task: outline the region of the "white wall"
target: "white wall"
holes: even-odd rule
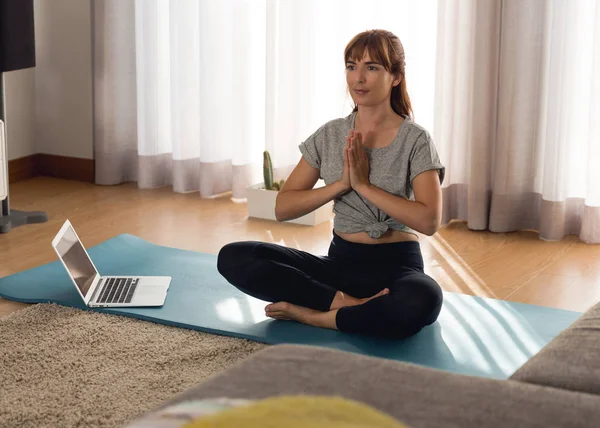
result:
[[[37,153],[35,138],[35,72],[33,68],[18,70],[5,73],[4,75],[5,81],[6,111],[7,137],[7,150],[8,160],[16,159]]]
[[[36,67],[5,73],[6,89],[8,140],[8,159],[11,160],[38,153],[93,159],[92,92],[91,13],[90,1],[78,0],[34,0],[36,48]]]
[[[91,2],[86,0],[35,0],[34,6],[36,41],[35,94],[35,131],[36,149],[38,153],[93,159],[92,85],[91,18]]]

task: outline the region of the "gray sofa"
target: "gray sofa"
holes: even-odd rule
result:
[[[284,394],[301,394],[336,395],[364,402],[413,427],[600,427],[600,304],[597,304],[526,363],[507,380],[497,380],[461,375],[411,364],[387,360],[322,348],[293,345],[276,345],[264,349],[169,401],[165,406],[191,399],[203,399],[220,397],[257,399]]]

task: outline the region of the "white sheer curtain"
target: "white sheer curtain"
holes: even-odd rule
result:
[[[373,28],[384,28],[396,33],[403,42],[407,53],[407,79],[417,121],[428,128],[433,126],[436,32],[436,3],[407,0],[380,0],[369,3],[353,0],[199,0],[106,0],[95,2],[96,116],[97,120],[96,141],[97,183],[105,185],[134,179],[142,187],[172,186],[176,192],[198,191],[206,198],[232,189],[234,198],[244,198],[246,186],[262,181],[262,150],[270,150],[278,178],[284,177],[300,159],[299,144],[326,121],[349,114],[352,100],[346,95],[343,48],[356,33]]]
[[[434,135],[448,165],[444,193],[444,222],[456,218],[467,219],[470,228],[503,232],[525,229],[539,230],[541,239],[556,240],[573,233],[589,243],[600,243],[600,61],[600,0],[471,0],[451,1],[440,0],[439,8],[436,109]]]

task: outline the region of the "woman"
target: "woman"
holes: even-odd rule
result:
[[[412,112],[405,79],[404,51],[400,40],[389,31],[375,30],[357,34],[348,44],[344,53],[348,88],[356,105],[349,116],[327,122],[298,147],[303,156],[277,195],[275,214],[279,222],[305,215],[334,199],[334,224],[333,237],[327,256],[320,256],[275,244],[251,241],[230,243],[219,250],[218,271],[232,284],[247,294],[272,303],[264,308],[269,318],[295,320],[306,324],[348,332],[393,338],[403,338],[413,335],[436,320],[441,309],[443,298],[440,286],[424,272],[417,232],[433,236],[441,222],[441,188],[445,172],[429,133],[411,120]],[[320,177],[326,186],[312,189]]]

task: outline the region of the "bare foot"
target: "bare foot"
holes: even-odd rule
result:
[[[265,308],[265,316],[280,320],[293,320],[302,323],[319,327],[337,329],[336,320],[337,309],[346,306],[354,306],[363,304],[373,299],[388,294],[390,289],[386,288],[371,297],[360,299],[345,295],[342,295],[341,303],[337,307],[333,307],[328,311],[324,312],[292,304],[288,302],[278,302],[269,304]]]
[[[265,313],[267,317],[282,320],[294,320],[299,322],[306,323],[311,316],[321,311],[319,311],[285,302],[278,302],[267,305],[265,308]]]
[[[292,304],[288,302],[278,302],[270,304],[265,307],[265,312],[268,317],[280,320],[293,320],[305,324],[317,327],[338,330],[336,320],[337,310],[323,312]]]
[[[370,297],[361,299],[353,297],[339,291],[336,294],[330,306],[330,310],[335,310],[347,306],[354,306],[366,303],[368,301],[373,299],[390,293],[388,288],[385,288],[378,293]]]

